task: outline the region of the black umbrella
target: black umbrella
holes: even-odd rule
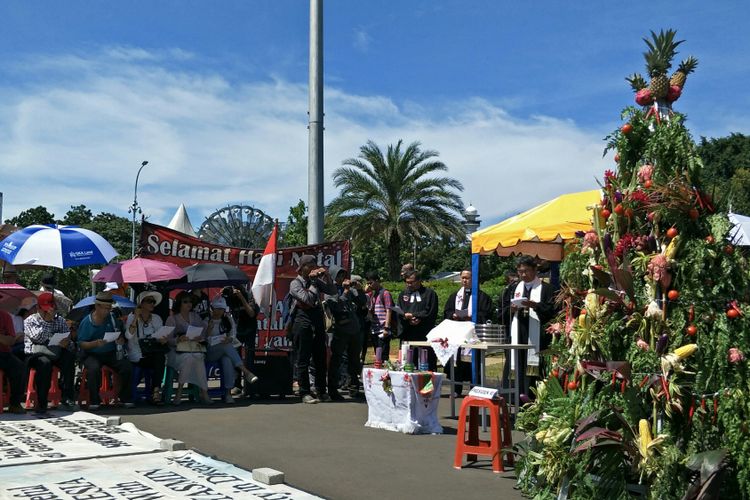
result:
[[[202,263],[182,268],[186,273],[185,281],[169,284],[168,288],[206,288],[219,287],[231,285],[243,285],[250,281],[247,275],[237,267],[225,264]]]

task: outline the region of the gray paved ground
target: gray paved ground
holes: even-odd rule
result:
[[[241,400],[234,407],[218,404],[208,407],[184,404],[178,408],[164,406],[157,411],[150,407],[140,407],[130,410],[110,410],[100,412],[122,415],[125,422],[132,422],[139,428],[162,438],[175,438],[183,441],[191,448],[245,468],[269,467],[286,472],[286,482],[292,486],[330,499],[361,500],[390,498],[431,499],[515,499],[523,497],[514,489],[515,481],[512,471],[494,475],[488,461],[479,462],[476,467],[456,470],[452,467],[457,421],[450,418],[449,400],[445,396],[441,401],[439,412],[445,433],[441,435],[409,435],[363,427],[367,417],[367,403],[348,402],[305,405],[297,403],[297,398],[289,397],[284,400],[253,401]]]

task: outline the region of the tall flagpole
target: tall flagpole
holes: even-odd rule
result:
[[[324,116],[323,109],[323,0],[310,0],[309,80],[309,126],[308,177],[308,216],[307,245],[323,243],[324,198],[323,132],[324,128],[323,123]]]

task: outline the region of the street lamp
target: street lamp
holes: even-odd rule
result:
[[[134,197],[133,204],[128,208],[128,213],[132,213],[132,229],[131,252],[131,258],[133,258],[135,254],[135,240],[136,222],[137,214],[141,214],[142,211],[137,201],[137,193],[138,181],[141,171],[148,163],[148,161],[143,161],[137,173],[135,182]]]

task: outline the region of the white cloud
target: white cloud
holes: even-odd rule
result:
[[[354,48],[361,52],[368,52],[372,39],[368,32],[363,27],[359,27],[354,30],[354,40],[353,42]]]
[[[41,204],[61,218],[71,205],[86,204],[93,212],[106,211],[125,216],[132,199],[136,171],[144,159],[150,162],[140,176],[138,198],[144,212],[156,223],[167,223],[181,202],[188,206],[193,224],[199,225],[211,211],[233,203],[249,203],[284,221],[290,206],[307,197],[307,86],[278,79],[233,84],[221,75],[173,68],[191,56],[178,50],[153,54],[141,49],[117,48],[86,56],[43,57],[15,67],[15,72],[33,84],[0,89],[0,190],[5,193],[4,219]],[[437,150],[453,176],[465,185],[464,200],[475,204],[485,221],[524,209],[565,192],[596,188],[594,178],[611,166],[611,160],[601,160],[603,132],[582,131],[573,121],[541,116],[516,118],[498,105],[476,98],[442,104],[431,109],[411,103],[396,103],[384,96],[351,95],[344,88],[326,88],[325,127],[326,201],[335,195],[330,176],[343,159],[356,156],[360,146],[370,139],[384,147],[399,140],[420,141],[425,149]]]

